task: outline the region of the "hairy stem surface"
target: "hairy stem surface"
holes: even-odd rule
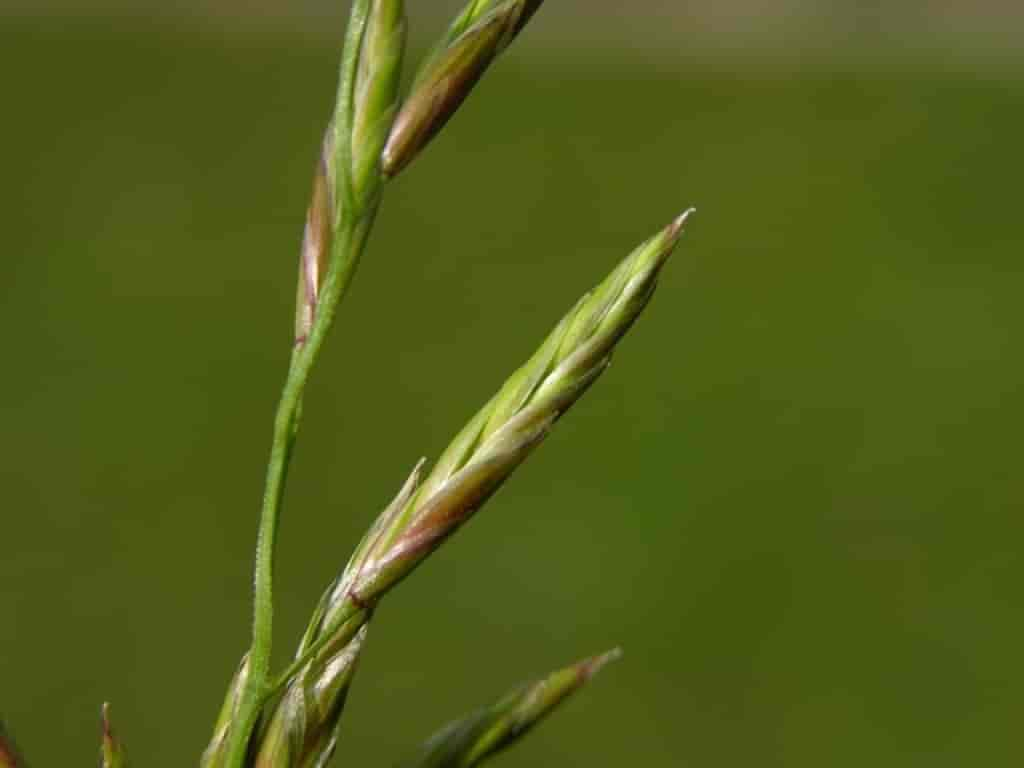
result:
[[[243,768],[251,734],[258,717],[270,673],[273,627],[273,595],[275,546],[281,507],[294,440],[298,429],[304,391],[312,368],[317,359],[339,304],[349,286],[365,244],[376,210],[376,196],[359,210],[351,182],[351,149],[353,91],[361,44],[371,0],[356,0],[353,5],[343,55],[334,130],[343,140],[333,142],[337,153],[335,168],[342,204],[337,207],[334,238],[329,269],[317,308],[317,315],[308,339],[295,348],[275,418],[273,438],[260,519],[254,575],[254,611],[252,641],[249,653],[249,675],[239,697],[237,715],[228,737],[226,767]]]

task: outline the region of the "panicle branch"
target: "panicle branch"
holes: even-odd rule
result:
[[[522,686],[491,706],[473,713],[447,726],[428,740],[414,756],[401,764],[399,768],[473,768],[512,745],[528,733],[532,728],[549,715],[565,700],[593,678],[604,666],[620,657],[622,653],[617,649],[602,655],[593,657],[556,672],[541,680]]]
[[[367,623],[377,602],[458,528],[466,522],[547,434],[551,426],[607,368],[613,349],[650,301],[661,271],[678,242],[689,210],[627,257],[598,287],[582,298],[562,320],[534,356],[510,378],[491,401],[460,432],[425,479],[421,460],[397,495],[363,537],[340,577],[323,595],[296,654],[296,660],[282,678],[285,700],[313,684]],[[290,717],[279,708],[273,718],[286,720]]]
[[[406,33],[404,0],[353,0],[335,109],[322,143],[302,239],[295,319],[295,349],[276,419],[256,556],[253,644],[232,681],[201,768],[325,768],[335,750],[340,719],[373,614],[379,600],[477,512],[607,367],[614,349],[652,297],[661,270],[678,241],[689,211],[637,249],[564,317],[533,357],[515,373],[451,443],[428,475],[422,461],[361,541],[342,573],[322,597],[290,667],[273,683],[269,676],[272,635],[274,548],[284,483],[298,426],[306,381],[358,264],[378,208],[383,182],[408,166],[457,111],[494,60],[517,37],[544,0],[470,0],[423,63],[408,97],[400,105],[398,95]],[[409,766],[473,766],[511,744],[618,654],[614,652],[579,663],[520,690],[438,734]],[[124,768],[123,750],[112,734],[105,706],[102,768]],[[0,768],[22,767],[0,726]]]
[[[660,272],[678,242],[689,211],[637,249],[593,291],[582,298],[562,320],[533,357],[515,373],[453,441],[421,485],[398,512],[386,511],[381,532],[365,545],[365,554],[352,583],[340,585],[350,600],[369,605],[410,572],[463,523],[468,520],[544,437],[553,425],[607,368],[613,349],[643,311],[653,294]]]
[[[540,6],[543,0],[506,0],[502,2],[474,0],[457,17],[439,43],[427,57],[414,82],[413,88],[396,117],[383,153],[383,170],[386,176],[393,177],[406,168],[444,126],[464,102],[493,61],[513,40]]]

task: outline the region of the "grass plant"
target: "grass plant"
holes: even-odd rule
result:
[[[336,580],[327,587],[289,664],[282,672],[271,671],[276,543],[289,464],[301,421],[304,390],[358,267],[388,181],[407,170],[465,102],[493,62],[507,49],[542,5],[541,0],[472,0],[457,16],[420,65],[407,96],[399,95],[407,29],[403,0],[353,0],[344,44],[336,103],[316,165],[300,252],[293,351],[275,419],[256,547],[252,639],[230,686],[201,763],[204,768],[315,768],[328,765],[338,746],[339,725],[379,602],[477,512],[609,366],[614,349],[649,303],[664,265],[679,241],[689,210],[634,250],[595,288],[572,307],[537,350],[459,432],[430,470],[422,460],[362,539]],[[470,768],[511,745],[620,654],[617,649],[557,671],[444,728],[399,765],[403,768]],[[101,766],[121,768],[127,763],[105,704],[102,715]],[[23,767],[12,741],[0,727],[0,768]]]

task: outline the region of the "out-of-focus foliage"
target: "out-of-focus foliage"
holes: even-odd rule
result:
[[[316,598],[419,455],[433,455],[572,302],[641,238],[690,203],[700,207],[679,258],[665,270],[657,304],[607,375],[488,509],[379,611],[341,737],[354,763],[411,749],[424,734],[517,680],[592,648],[623,644],[624,665],[504,760],[511,765],[584,765],[951,766],[1019,763],[1021,536],[1018,426],[1024,413],[1021,354],[1024,237],[1014,165],[1024,127],[1024,82],[1015,73],[970,75],[939,56],[892,69],[883,61],[715,59],[617,49],[562,56],[526,36],[489,73],[491,80],[389,192],[374,240],[312,386],[281,536],[278,649],[292,649]],[[33,765],[72,765],[95,749],[95,706],[110,698],[133,756],[153,768],[194,763],[247,638],[252,547],[271,413],[290,348],[296,258],[311,174],[333,88],[337,50],[286,30],[238,36],[197,26],[10,20],[0,31],[9,79],[5,108],[0,321],[3,327],[0,708]]]

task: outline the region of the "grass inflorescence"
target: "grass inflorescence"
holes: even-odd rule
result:
[[[339,727],[378,604],[477,512],[608,367],[615,348],[647,306],[690,213],[684,213],[630,253],[602,282],[576,302],[532,355],[458,433],[432,467],[422,460],[360,541],[340,574],[326,589],[288,666],[275,674],[270,667],[274,622],[274,579],[276,544],[286,478],[301,420],[304,390],[359,264],[389,181],[407,170],[464,103],[499,56],[511,45],[542,5],[542,0],[470,0],[420,63],[408,94],[399,94],[407,38],[404,0],[353,0],[344,43],[335,110],[324,132],[301,244],[292,355],[275,419],[256,549],[252,640],[231,683],[200,764],[205,768],[316,768],[327,765],[337,749]],[[470,768],[510,746],[620,654],[617,649],[556,671],[445,727],[399,765],[403,768]],[[126,757],[105,704],[102,711],[101,767],[124,768]],[[25,763],[0,723],[0,768],[21,768]]]

